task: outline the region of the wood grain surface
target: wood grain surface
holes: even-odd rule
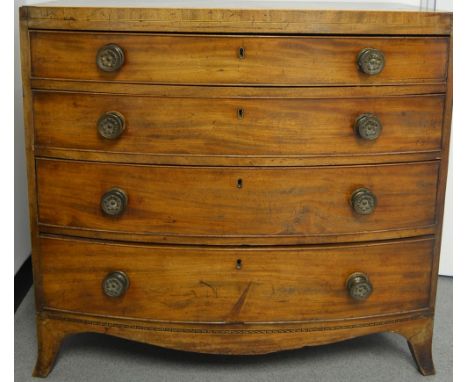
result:
[[[362,98],[443,94],[447,93],[447,82],[432,83],[377,86],[345,86],[293,87],[243,86],[213,86],[171,85],[139,84],[111,82],[79,81],[55,79],[43,79],[31,78],[30,85],[35,93],[42,91],[56,91],[77,93],[110,93],[114,95],[133,95],[156,96],[162,98],[207,98],[211,99],[226,98],[253,98],[296,99],[300,98],[311,99],[346,98]]]
[[[441,143],[444,96],[440,95],[336,99],[315,99],[169,98],[134,96],[100,95],[60,92],[35,92],[33,105],[36,140],[36,148],[91,151],[110,153],[151,154],[169,156],[212,156],[215,165],[217,156],[280,157],[335,156],[415,153],[441,150]],[[122,136],[114,140],[105,139],[97,133],[97,122],[103,113],[115,111],[124,116],[126,127]],[[374,113],[383,125],[382,135],[375,141],[367,141],[359,137],[353,129],[356,118],[363,113]]]
[[[413,351],[415,362],[423,375],[434,374],[431,352],[433,318],[429,312],[424,312],[378,318],[374,317],[344,323],[333,321],[306,324],[298,323],[291,323],[268,325],[247,325],[243,324],[219,325],[148,323],[144,321],[117,319],[59,312],[42,311],[37,317],[37,330],[40,350],[34,372],[35,376],[44,377],[49,374],[63,339],[69,335],[85,332],[93,332],[106,334],[156,345],[168,348],[214,354],[247,355],[263,354],[288,349],[292,349],[308,346],[325,344],[379,332],[395,332],[405,337]]]
[[[112,33],[30,32],[31,58],[31,76],[35,78],[55,78],[64,79],[172,84],[198,84],[304,86],[333,84],[364,85],[404,83],[442,82],[446,81],[449,39],[444,37],[416,37],[412,38],[380,37],[276,37],[160,35],[122,34]],[[125,51],[125,64],[116,72],[108,73],[100,71],[96,64],[96,54],[100,47],[110,43],[117,44]],[[380,74],[372,76],[360,72],[356,63],[357,56],[363,48],[374,48],[383,51],[385,56],[385,67]],[[237,53],[241,47],[245,50],[245,59],[240,59]]]
[[[141,246],[42,237],[40,242],[42,257],[44,307],[74,312],[161,321],[234,323],[300,321],[354,318],[403,312],[426,308],[429,302],[430,274],[433,252],[433,238],[348,246],[302,247],[223,248],[156,246]],[[346,285],[347,276],[355,272],[367,273],[374,290],[367,300],[358,302],[350,297]],[[108,273],[117,270],[125,272],[129,280],[129,288],[123,297],[111,298],[103,293],[101,285]],[[243,265],[237,269],[239,259]]]
[[[268,33],[289,34],[293,33],[306,34],[362,34],[419,35],[423,34],[434,35],[449,35],[452,27],[452,14],[448,12],[403,12],[384,10],[356,10],[348,11],[340,9],[329,10],[283,9],[269,9],[269,3],[264,3],[265,9],[193,9],[142,7],[88,7],[52,6],[46,3],[41,6],[20,7],[20,16],[26,21],[29,28],[104,31],[112,30],[150,32],[180,32],[199,33],[203,32],[218,33]],[[379,3],[380,8],[386,3]]]
[[[39,224],[126,233],[189,236],[196,243],[196,238],[205,236],[230,237],[269,236],[272,240],[276,237],[293,237],[322,236],[324,241],[328,235],[374,232],[431,226],[435,223],[435,208],[438,162],[374,166],[303,167],[281,168],[254,168],[159,166],[143,166],[51,160],[40,159],[36,161],[38,176]],[[128,194],[128,208],[119,218],[110,218],[102,213],[100,207],[101,196],[112,187],[119,187]],[[375,212],[370,215],[357,215],[350,206],[350,199],[354,190],[361,187],[369,188],[377,196],[378,202]],[[239,189],[239,179],[243,185]]]

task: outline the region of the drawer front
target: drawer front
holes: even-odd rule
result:
[[[44,147],[114,153],[137,153],[184,156],[267,156],[271,157],[324,156],[417,152],[440,150],[444,99],[443,95],[334,99],[244,99],[174,98],[36,92],[34,96],[34,121],[37,146]],[[379,135],[359,135],[359,125],[356,121],[364,117],[363,126],[377,122],[381,126]]]
[[[294,236],[349,234],[431,226],[435,221],[436,188],[439,161],[408,164],[387,165],[311,167],[238,168],[128,165],[37,159],[39,215],[39,224],[105,231],[199,237]],[[352,208],[351,201],[353,194],[357,211]],[[374,211],[368,210],[374,204]]]
[[[263,322],[335,319],[404,312],[428,307],[433,249],[433,239],[419,239],[350,246],[283,247],[277,248],[262,247],[257,249],[233,248],[154,246],[135,246],[67,239],[41,238],[40,242],[42,278],[45,307],[95,314],[170,321],[213,322]],[[364,293],[358,295],[365,300],[358,300],[351,297],[347,282],[349,276],[357,272],[366,276]],[[127,283],[127,289],[111,283],[116,270]]]
[[[240,84],[291,85],[411,83],[445,81],[446,77],[449,40],[443,37],[281,37],[209,36],[187,36],[99,33],[30,32],[32,77],[80,80],[189,84]],[[385,65],[379,74],[366,74],[359,70],[357,63],[359,53],[368,47],[383,52]],[[110,44],[118,45],[98,56],[107,65],[105,70],[116,69],[111,71],[101,70],[97,64],[97,55],[101,48]]]

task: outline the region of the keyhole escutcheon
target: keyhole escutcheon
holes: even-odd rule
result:
[[[237,259],[236,264],[236,269],[240,270],[242,267],[242,259]]]
[[[239,188],[239,189],[243,187],[243,181],[240,177],[237,181],[237,188]]]
[[[245,49],[244,47],[240,47],[238,50],[238,58],[240,59],[244,59],[245,57]]]

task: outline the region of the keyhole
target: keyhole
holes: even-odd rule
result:
[[[236,269],[239,269],[237,270],[241,269],[242,265],[242,261],[241,259],[237,259],[236,264]]]
[[[239,119],[243,119],[245,114],[244,109],[242,108],[238,108],[237,113],[238,120]]]
[[[240,177],[237,181],[237,188],[239,188],[239,189],[243,187],[243,181]]]
[[[240,47],[238,51],[238,55],[239,59],[244,59],[245,57],[245,48],[241,47]]]

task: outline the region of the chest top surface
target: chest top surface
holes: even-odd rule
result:
[[[360,2],[338,1],[316,1],[298,0],[294,1],[280,0],[224,0],[220,1],[206,0],[139,0],[135,1],[127,0],[55,0],[51,1],[46,1],[33,5],[40,7],[85,7],[100,8],[104,7],[153,8],[216,9],[292,9],[315,10],[363,10],[386,11],[426,11],[428,7],[395,2]]]
[[[229,0],[217,2],[202,0],[191,1],[185,0],[170,1],[166,0],[149,1],[107,0],[90,1],[84,0],[59,0],[21,7],[21,17],[28,22],[29,27],[35,29],[109,30],[119,31],[230,33],[299,34],[374,34],[415,35],[422,34],[445,35],[451,34],[452,14],[447,12],[428,11],[425,7],[413,6],[407,4],[376,2],[369,3],[347,2],[287,1],[255,1],[245,0],[235,1]]]

